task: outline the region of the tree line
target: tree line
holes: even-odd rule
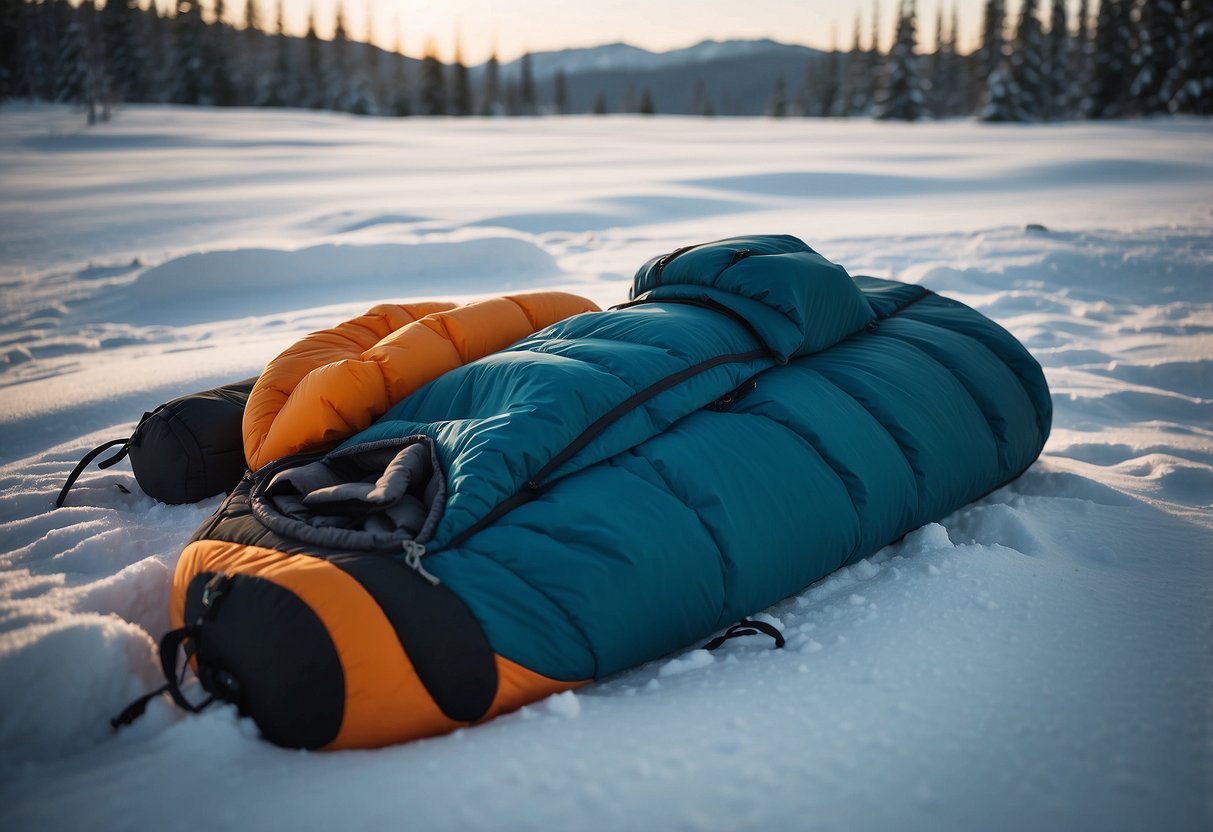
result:
[[[332,40],[319,38],[314,10],[304,37],[284,34],[282,0],[269,10],[248,0],[239,27],[228,20],[224,0],[214,0],[212,20],[206,20],[196,0],[178,0],[172,14],[163,14],[154,3],[142,10],[137,0],[110,0],[100,8],[94,0],[0,0],[0,100],[15,98],[76,103],[85,107],[90,121],[107,118],[111,106],[125,102],[309,108],[375,115],[526,115],[571,113],[568,78],[560,72],[541,86],[534,77],[529,53],[506,79],[495,55],[474,76],[458,50],[450,64],[440,61],[432,40],[420,62],[402,55],[399,38],[391,51],[372,46],[369,30],[360,40],[349,31],[344,6],[338,3]],[[1042,19],[1041,0],[1024,0],[1017,16],[1010,20],[1003,0],[986,0],[980,46],[966,55],[957,50],[957,13],[936,18],[934,52],[919,52],[915,0],[900,0],[892,48],[882,53],[875,23],[866,44],[858,17],[850,50],[836,48],[810,59],[794,93],[784,76],[776,78],[764,111],[770,116],[857,117],[909,120],[974,116],[987,121],[1040,121],[1182,113],[1213,115],[1213,0],[1081,0],[1073,20],[1064,0],[1050,0]],[[625,105],[629,112],[715,114],[711,91],[697,80],[688,102],[659,102],[647,88]],[[607,113],[606,95],[598,94],[590,112]]]

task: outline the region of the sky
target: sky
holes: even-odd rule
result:
[[[393,49],[397,31],[402,33],[404,53],[415,56],[423,55],[428,41],[433,40],[440,58],[452,59],[457,33],[465,62],[475,64],[487,59],[494,49],[504,62],[518,57],[527,51],[546,51],[624,41],[656,52],[683,47],[705,40],[768,38],[828,49],[835,31],[839,48],[850,48],[857,14],[861,16],[864,43],[871,37],[873,4],[878,3],[882,49],[892,40],[896,0],[618,0],[590,5],[559,0],[345,0],[348,31],[358,40],[365,40],[368,11],[374,23],[374,43]],[[950,18],[954,5],[959,13],[960,49],[967,52],[977,44],[984,0],[918,0],[919,48],[933,48],[937,13],[942,3]],[[286,30],[297,35],[306,31],[309,11],[315,5],[321,37],[331,36],[337,0],[282,0],[286,5]],[[226,18],[242,20],[244,0],[228,0]],[[274,18],[277,0],[256,0],[266,18]],[[1012,14],[1018,12],[1019,1],[1009,3]]]

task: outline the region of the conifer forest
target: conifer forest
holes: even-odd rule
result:
[[[547,115],[622,112],[704,115],[763,114],[774,117],[872,117],[907,121],[964,117],[1023,122],[1119,118],[1176,113],[1213,115],[1213,0],[1025,0],[1012,15],[1003,0],[986,0],[979,46],[963,55],[956,45],[959,22],[954,11],[926,24],[918,19],[914,0],[900,0],[891,48],[882,52],[876,32],[867,33],[858,19],[849,45],[809,53],[799,77],[777,74],[763,100],[722,99],[687,67],[689,94],[678,101],[641,86],[612,101],[605,91],[584,88],[602,79],[578,79],[562,71],[537,79],[530,54],[506,66],[493,57],[475,68],[465,64],[457,47],[449,64],[440,60],[432,43],[421,60],[401,55],[399,36],[393,50],[371,44],[371,32],[350,32],[344,7],[338,4],[331,40],[319,37],[314,11],[305,36],[284,34],[282,0],[249,0],[237,21],[219,0],[204,9],[190,0],[179,0],[170,12],[136,1],[0,0],[0,99],[77,103],[91,122],[105,119],[122,102],[254,107],[289,107],[391,116]],[[923,25],[933,25],[934,38],[922,39]],[[929,53],[919,47],[923,40],[935,44]]]

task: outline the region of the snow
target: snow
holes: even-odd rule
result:
[[[1213,825],[1213,662],[1209,650],[1213,592],[1213,174],[1207,121],[1174,120],[1044,126],[697,119],[377,120],[326,114],[133,107],[94,131],[67,109],[7,106],[0,114],[0,828],[11,829],[381,828],[403,822],[424,829],[1202,829]],[[141,494],[126,465],[85,474],[62,510],[50,508],[66,474],[87,448],[129,432],[142,412],[173,396],[251,375],[301,334],[359,313],[379,299],[466,298],[539,287],[578,291],[605,305],[624,300],[631,272],[652,255],[692,242],[751,232],[792,232],[851,270],[921,283],[979,308],[1016,334],[1044,365],[1057,405],[1054,432],[1041,459],[1024,477],[759,614],[787,637],[781,651],[765,636],[732,639],[710,654],[699,646],[451,735],[375,751],[307,754],[273,748],[228,707],[188,716],[157,698],[139,722],[113,735],[107,719],[158,682],[153,640],[165,630],[168,585],[179,549],[220,500],[166,507]]]

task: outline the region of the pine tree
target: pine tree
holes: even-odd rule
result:
[[[1144,0],[1139,7],[1139,48],[1135,53],[1133,63],[1134,78],[1130,89],[1137,109],[1141,114],[1152,115],[1167,112],[1174,93],[1169,84],[1171,70],[1178,64],[1183,41],[1182,18],[1177,0]]]
[[[172,36],[171,21],[161,13],[157,3],[151,2],[147,12],[143,15],[141,36],[146,46],[147,61],[143,74],[143,84],[146,92],[145,101],[160,103],[169,102],[172,92],[169,80],[174,69],[172,57]]]
[[[1047,120],[1056,120],[1065,117],[1067,110],[1068,80],[1067,76],[1070,42],[1066,13],[1065,0],[1052,0],[1049,30],[1044,40],[1044,51],[1042,70],[1042,116]]]
[[[85,28],[82,15],[74,15],[62,35],[59,50],[59,74],[56,80],[56,101],[64,103],[83,104],[87,101],[89,92],[92,85],[90,77],[91,67],[88,57]]]
[[[781,73],[776,79],[766,107],[766,114],[774,118],[783,118],[787,116],[788,106],[785,77]],[[641,112],[645,112],[642,104]]]
[[[831,114],[837,116],[845,117],[861,114],[866,107],[864,96],[867,55],[861,44],[862,28],[861,16],[857,12],[851,50],[847,54],[839,92]]]
[[[206,27],[206,34],[204,39],[203,60],[205,70],[209,76],[205,82],[210,91],[211,102],[218,106],[234,106],[237,102],[237,90],[228,64],[231,53],[232,32],[230,27],[224,19],[226,12],[225,0],[213,0],[216,19],[213,25]]]
[[[976,79],[978,87],[984,89],[990,76],[1002,63],[1005,50],[1005,8],[1003,0],[987,0],[984,15],[981,45],[976,55]]]
[[[258,81],[255,97],[256,106],[280,107],[306,105],[300,99],[298,90],[295,84],[295,75],[292,58],[296,39],[288,36],[284,28],[284,0],[278,0],[276,16],[275,33],[272,40],[273,62],[270,71]]]
[[[691,115],[696,115],[708,117],[714,114],[711,102],[707,91],[706,84],[702,77],[697,77],[693,85],[689,111]]]
[[[1045,112],[1045,95],[1046,83],[1042,75],[1042,68],[1045,62],[1044,40],[1038,13],[1037,0],[1023,0],[1020,20],[1017,28],[1012,51],[1009,57],[1011,73],[1014,82],[1011,88],[1017,97],[1012,106],[1017,121],[1041,121]]]
[[[500,67],[495,48],[485,66],[484,79],[479,114],[483,116],[496,116],[504,114],[504,108],[501,100],[500,77]]]
[[[943,118],[952,114],[950,110],[954,51],[954,45],[951,39],[954,35],[945,29],[944,12],[942,4],[939,9],[936,24],[936,47],[928,65],[927,77],[928,83],[927,109],[934,118]]]
[[[1092,73],[1091,67],[1093,60],[1093,39],[1091,33],[1091,21],[1089,0],[1080,0],[1076,31],[1070,42],[1068,62],[1070,84],[1067,93],[1065,108],[1069,117],[1085,116],[1089,108],[1090,84]]]
[[[593,115],[605,115],[609,113],[606,97],[604,93],[600,92],[596,95],[593,107]]]
[[[841,76],[841,60],[839,51],[837,47],[837,32],[832,29],[831,47],[829,52],[824,56],[820,84],[816,100],[817,115],[828,116],[833,112],[840,93],[842,81]]]
[[[655,115],[657,111],[652,91],[646,87],[643,92],[637,110],[640,115]]]
[[[322,50],[327,59],[324,63],[323,87],[321,95],[321,108],[339,111],[347,111],[351,109],[353,87],[350,69],[349,41],[344,0],[338,0],[335,12],[334,35],[327,48]]]
[[[428,116],[440,116],[448,113],[444,67],[437,57],[435,42],[431,39],[427,42],[421,70],[420,114]]]
[[[1131,53],[1131,39],[1129,15],[1130,0],[1102,0],[1097,19],[1087,114],[1089,118],[1104,119],[1118,118],[1126,115],[1130,77],[1129,57]]]
[[[233,38],[238,44],[238,73],[239,83],[238,103],[242,106],[254,105],[258,102],[260,85],[265,77],[262,55],[264,46],[271,47],[264,52],[273,52],[272,42],[267,43],[262,30],[262,22],[259,0],[246,0],[244,9],[242,30]]]
[[[462,58],[460,37],[456,33],[454,60],[451,71],[450,114],[458,116],[467,116],[473,114],[469,71]]]
[[[302,70],[299,74],[299,94],[296,100],[298,106],[303,106],[313,109],[322,109],[327,105],[325,93],[325,71],[324,55],[316,26],[316,12],[314,4],[309,14],[309,25],[304,41],[304,58]]]
[[[79,10],[74,10],[67,0],[49,0],[37,4],[26,3],[25,8],[29,15],[29,31],[31,37],[22,53],[26,63],[25,72],[34,100],[56,101],[58,80],[63,72],[60,45],[70,24],[75,21],[83,25]]]
[[[555,74],[553,81],[553,107],[555,114],[562,115],[569,113],[569,97],[568,86],[566,76],[563,70],[558,70]]]
[[[0,102],[16,96],[20,71],[19,66],[19,49],[21,42],[21,10],[22,0],[0,0]]]
[[[392,115],[399,117],[406,117],[412,115],[413,110],[409,87],[407,59],[403,51],[403,41],[398,18],[395,25],[396,36],[391,57],[393,70],[391,76],[390,90],[387,99],[389,103],[389,110]]]
[[[886,56],[880,51],[879,40],[879,0],[874,0],[873,7],[872,28],[870,46],[867,56],[864,78],[866,83],[863,89],[863,108],[858,114],[864,115],[874,113],[879,94],[880,85],[885,74]]]
[[[92,0],[85,0],[66,21],[60,44],[59,76],[56,85],[57,101],[82,105],[86,110],[88,125],[109,118],[108,95],[103,39],[97,19],[98,13]]]
[[[995,122],[1023,121],[1023,114],[1019,107],[1022,96],[1016,85],[1013,71],[1009,60],[1005,58],[987,78],[986,90],[977,116],[983,121]]]
[[[380,111],[379,102],[376,96],[378,63],[376,59],[378,51],[373,45],[374,33],[374,23],[373,8],[368,1],[366,12],[366,28],[362,42],[358,42],[350,38],[345,45],[345,97],[341,109],[356,115],[378,115]]]
[[[895,41],[890,51],[874,116],[880,119],[914,121],[922,117],[924,113],[924,98],[921,80],[917,70],[914,52],[916,44],[915,28],[916,24],[915,0],[903,0],[898,12]]]
[[[103,35],[114,96],[119,100],[140,102],[147,100],[146,79],[147,58],[145,41],[141,38],[140,11],[137,4],[131,0],[109,0],[99,14],[100,29]]]
[[[532,58],[529,51],[522,56],[520,70],[519,99],[517,109],[518,114],[525,115],[535,115],[537,111],[537,100],[532,65]]]
[[[171,99],[173,103],[192,105],[211,103],[209,91],[206,87],[205,46],[206,31],[199,4],[190,0],[178,0],[177,12],[172,22],[175,35],[174,40],[176,58],[174,76],[175,86]]]
[[[1174,91],[1168,107],[1173,112],[1207,116],[1213,114],[1213,0],[1186,0],[1184,12],[1184,28],[1186,36],[1169,84]]]

